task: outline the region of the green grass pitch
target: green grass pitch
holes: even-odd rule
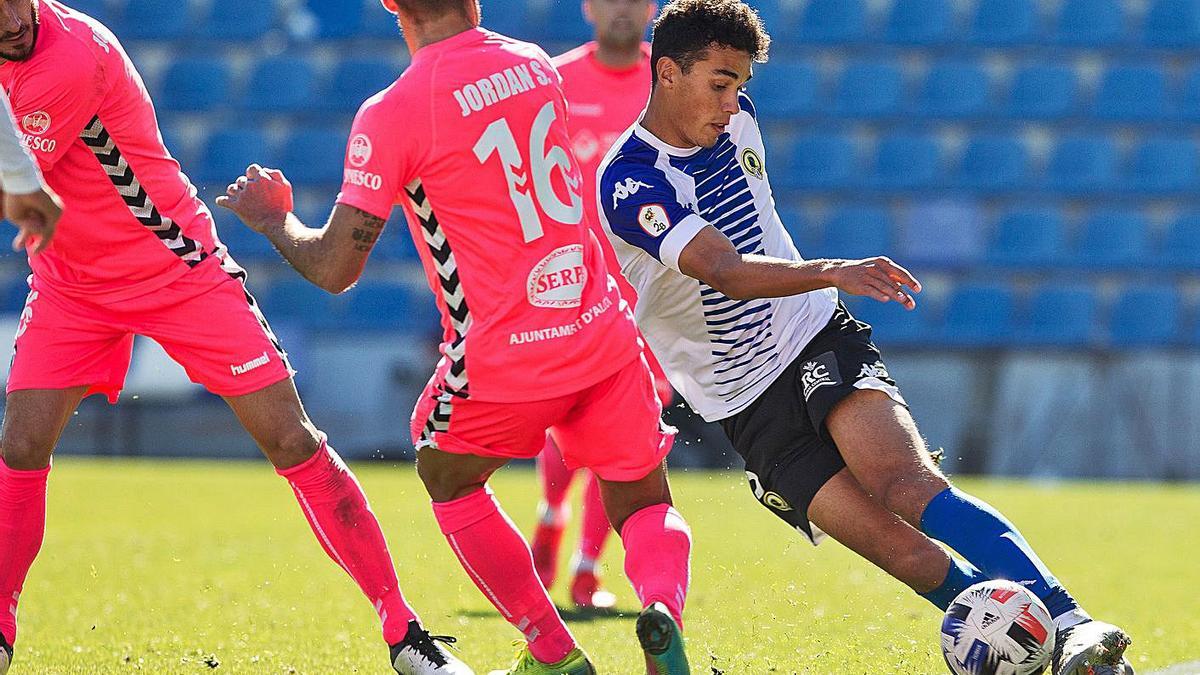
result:
[[[47,537],[22,596],[20,637],[12,673],[205,673],[387,673],[386,654],[372,609],[312,537],[287,486],[265,463],[62,460],[51,474]],[[687,610],[690,658],[696,675],[784,673],[943,673],[937,642],[939,612],[833,541],[815,549],[754,502],[739,473],[674,471],[676,502],[695,530],[692,589]],[[1017,523],[1057,574],[1093,614],[1124,625],[1136,638],[1130,655],[1140,672],[1200,658],[1200,608],[1195,599],[1200,583],[1200,491],[1194,486],[963,481],[964,486],[994,503]],[[457,635],[463,658],[479,672],[508,665],[517,633],[499,618],[454,560],[436,526],[411,464],[355,466],[386,532],[405,593],[433,632]],[[625,616],[573,618],[570,626],[602,674],[637,674],[642,668],[633,633],[634,595],[621,573],[620,544],[614,537],[605,552],[606,578]],[[533,523],[537,489],[532,472],[508,468],[493,483],[513,520],[527,533]],[[568,600],[561,586],[552,595],[561,605]]]

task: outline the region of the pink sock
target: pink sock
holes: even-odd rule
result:
[[[0,457],[0,631],[9,643],[13,644],[16,638],[17,602],[28,572],[41,547],[45,526],[47,481],[50,467],[30,471],[12,470]]]
[[[356,478],[335,451],[323,441],[314,456],[300,465],[276,472],[289,481],[306,518],[325,552],[350,575],[374,606],[381,619],[384,638],[389,645],[402,641],[408,629],[408,622],[417,618],[401,593],[391,557],[379,525]]]
[[[589,564],[594,567],[595,562],[599,559],[611,528],[610,522],[604,508],[598,481],[594,474],[588,472],[582,507],[582,528],[579,549],[579,559],[582,568],[586,568]]]
[[[689,583],[690,567],[691,532],[681,515],[670,505],[658,504],[640,510],[628,517],[622,527],[621,535],[626,553],[625,570],[642,605],[647,606],[655,602],[663,602],[682,629],[682,615]]]
[[[489,488],[484,488],[450,502],[433,503],[434,514],[455,555],[476,585],[508,621],[526,636],[532,656],[544,663],[555,663],[563,659],[575,646],[575,642],[547,595],[535,572],[531,552],[512,522],[500,508]]]
[[[548,517],[556,517],[562,508],[575,472],[566,466],[559,449],[551,437],[547,435],[545,447],[538,457],[537,462],[538,472],[543,492],[543,501],[548,509],[542,515],[544,519]]]

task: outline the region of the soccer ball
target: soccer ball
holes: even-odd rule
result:
[[[1055,644],[1055,627],[1049,612],[1041,601],[1024,587],[1011,581],[993,580],[973,585],[958,595],[948,608],[941,627],[941,642],[943,655],[951,673],[958,675],[1035,675],[1043,672],[1051,657]]]

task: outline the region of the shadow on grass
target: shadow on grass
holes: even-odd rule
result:
[[[613,608],[602,609],[594,608],[561,607],[556,605],[557,610],[564,621],[583,623],[597,621],[621,619],[633,619],[638,615],[636,611]],[[470,618],[499,618],[499,613],[494,610],[483,611],[479,610],[459,610],[458,616]]]

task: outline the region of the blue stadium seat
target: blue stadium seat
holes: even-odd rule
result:
[[[1007,109],[1008,114],[1014,117],[1024,119],[1054,119],[1066,117],[1076,112],[1077,108],[1078,85],[1075,71],[1070,66],[1051,64],[1031,64],[1021,68],[1014,76]]]
[[[903,76],[899,67],[894,63],[883,61],[856,61],[848,64],[840,78],[834,100],[835,111],[845,116],[883,117],[899,114],[903,93]]]
[[[894,250],[892,233],[893,227],[890,216],[885,208],[874,206],[853,205],[843,207],[831,214],[824,224],[822,242],[816,252],[823,256],[854,259],[885,255]]]
[[[367,38],[400,42],[401,36],[396,17],[385,10],[377,0],[366,0],[366,6],[361,16],[357,36],[361,38]],[[497,3],[497,1],[490,1],[486,4],[489,8]],[[485,16],[490,17],[492,11],[485,9]],[[341,3],[328,3],[336,6]]]
[[[1196,146],[1188,139],[1175,136],[1165,136],[1149,139],[1136,149],[1130,168],[1130,173],[1127,177],[1129,182],[1134,188],[1150,192],[1167,192],[1197,189],[1200,176]]]
[[[588,24],[583,14],[581,0],[551,0],[546,20],[543,25],[547,28],[544,32],[543,39],[551,41],[581,43],[592,39],[594,34],[592,26]]]
[[[393,210],[393,215],[389,220],[390,224],[380,237],[372,253],[375,258],[388,260],[418,262],[419,258],[416,248],[416,244],[410,234],[403,216],[398,208]],[[426,246],[423,240],[419,244]]]
[[[1190,211],[1179,215],[1169,226],[1163,240],[1161,249],[1157,258],[1163,264],[1174,268],[1194,270],[1200,269],[1200,211]]]
[[[483,4],[482,26],[488,30],[523,39],[531,39],[537,36],[537,25],[542,17],[534,17],[529,7],[530,3],[525,0],[490,0]]]
[[[1128,288],[1120,295],[1112,308],[1109,323],[1109,342],[1116,347],[1156,347],[1176,344],[1180,336],[1180,299],[1178,289],[1169,285],[1136,285]]]
[[[163,2],[159,0],[128,0],[125,5],[121,20],[114,31],[123,40],[136,40],[140,39],[169,41],[184,39],[191,29],[191,12],[192,4],[188,2]]]
[[[944,42],[950,35],[953,25],[953,11],[949,0],[895,0],[887,19],[884,34],[886,40],[893,43],[926,45]]]
[[[842,298],[854,318],[872,325],[872,341],[886,348],[897,346],[927,346],[938,341],[940,325],[938,321],[939,317],[930,303],[919,300],[917,309],[909,312],[896,302],[882,303],[873,299],[843,294]]]
[[[263,133],[255,126],[246,126],[242,128],[229,128],[216,131],[208,138],[195,171],[196,182],[219,186],[222,193],[225,186],[243,175],[248,165],[255,162],[264,165],[274,163],[267,141]]]
[[[1113,120],[1148,120],[1162,118],[1168,114],[1167,75],[1160,67],[1151,65],[1117,65],[1107,71],[1102,77],[1096,97],[1095,112],[1098,117]]]
[[[769,63],[756,67],[753,78],[749,84],[749,89],[755,102],[758,113],[763,119],[797,117],[813,114],[818,108],[820,89],[820,76],[815,68],[805,63],[780,61],[773,58]]]
[[[250,2],[243,0],[213,0],[206,20],[200,31],[207,39],[238,41],[260,39],[275,27],[276,17],[276,0],[257,0]]]
[[[363,21],[365,3],[359,0],[345,0],[341,2],[331,2],[327,0],[305,0],[305,8],[312,13],[317,22],[317,29],[316,36],[323,39],[344,39],[356,36]]]
[[[1011,336],[1014,323],[1014,295],[1010,286],[985,283],[967,283],[955,289],[947,302],[941,334],[945,343],[961,346],[986,346],[1002,344]]]
[[[1029,313],[1020,323],[1014,336],[1019,343],[1040,346],[1067,347],[1085,347],[1091,345],[1096,338],[1096,327],[1099,304],[1096,292],[1092,287],[1083,285],[1046,285],[1037,290],[1032,299]]]
[[[1090,269],[1097,268],[1125,269],[1145,266],[1150,263],[1149,236],[1149,224],[1140,212],[1131,210],[1102,210],[1092,214],[1084,223],[1077,239],[1073,257],[1076,265]]]
[[[1058,13],[1055,35],[1057,43],[1075,46],[1109,46],[1121,42],[1125,30],[1126,22],[1120,0],[1065,0]]]
[[[863,0],[811,0],[805,8],[799,23],[797,38],[803,42],[840,44],[860,41],[865,38],[867,25],[867,11]]]
[[[258,62],[250,77],[243,99],[243,104],[247,109],[263,111],[303,111],[313,107],[316,76],[312,64],[304,59],[285,56],[266,58]]]
[[[71,0],[69,7],[95,19],[115,30],[116,26],[111,23],[113,19],[112,4],[106,0]]]
[[[207,111],[230,104],[232,80],[230,68],[226,60],[219,58],[195,57],[186,57],[173,62],[167,69],[155,99],[160,108],[170,111]]]
[[[1047,170],[1046,183],[1052,190],[1067,192],[1092,192],[1110,189],[1118,182],[1119,160],[1117,147],[1111,138],[1101,135],[1087,135],[1077,134],[1062,137],[1054,149]]]
[[[18,314],[22,312],[30,289],[27,280],[27,274],[18,274],[10,279],[4,287],[3,294],[0,298],[0,313],[13,314]]]
[[[1038,27],[1038,15],[1034,0],[979,0],[975,14],[972,21],[970,37],[971,41],[979,44],[1000,46],[1032,43],[1037,39]]]
[[[1008,267],[1042,267],[1062,263],[1066,257],[1066,229],[1061,213],[1056,210],[1041,208],[1023,208],[1004,215],[998,223],[988,248],[987,260],[990,264]]]
[[[1144,40],[1146,44],[1159,47],[1179,47],[1200,46],[1200,0],[1156,0],[1146,15]]]
[[[341,111],[352,113],[368,98],[391,85],[399,76],[405,65],[386,58],[352,57],[339,62],[324,86],[320,88],[317,98],[317,104],[324,109]]]
[[[856,176],[856,153],[854,144],[849,137],[835,133],[824,133],[814,132],[801,137],[796,142],[787,165],[788,170],[784,175],[784,184],[802,187],[841,187],[850,184]]]
[[[332,328],[336,323],[334,309],[345,303],[335,303],[332,295],[304,279],[290,275],[276,282],[264,293],[256,293],[264,313],[271,322],[300,324],[313,329]]]
[[[989,76],[987,70],[979,64],[972,62],[955,62],[937,62],[930,70],[921,89],[917,104],[917,112],[923,116],[956,118],[978,116],[986,112],[989,105]]]
[[[218,236],[235,260],[243,263],[250,261],[275,261],[280,259],[279,255],[266,237],[250,229],[232,212],[227,209],[213,206],[212,211],[216,225]]]
[[[1183,118],[1192,121],[1200,120],[1200,66],[1196,66],[1184,75],[1183,87],[1180,102],[1180,113]]]
[[[959,183],[967,188],[986,190],[1005,190],[1019,188],[1027,183],[1029,167],[1028,153],[1023,142],[1017,136],[983,135],[969,140],[962,158],[957,178]]]
[[[794,208],[777,207],[777,212],[784,227],[792,239],[794,244],[801,253],[811,255],[812,251],[819,245],[819,239],[816,234],[815,230],[802,209]]]
[[[886,188],[927,188],[936,186],[941,176],[941,161],[939,144],[936,136],[929,134],[900,133],[883,137],[879,140],[876,151],[872,181],[875,186]]]
[[[279,166],[294,185],[319,185],[324,184],[341,185],[348,133],[345,127],[323,128],[306,126],[297,129],[283,142],[279,156]]]
[[[429,335],[437,332],[438,320],[435,303],[430,296],[420,297],[407,287],[400,284],[368,280],[361,283],[349,292],[348,303],[338,325],[348,328],[370,330],[400,331],[416,335]]]

